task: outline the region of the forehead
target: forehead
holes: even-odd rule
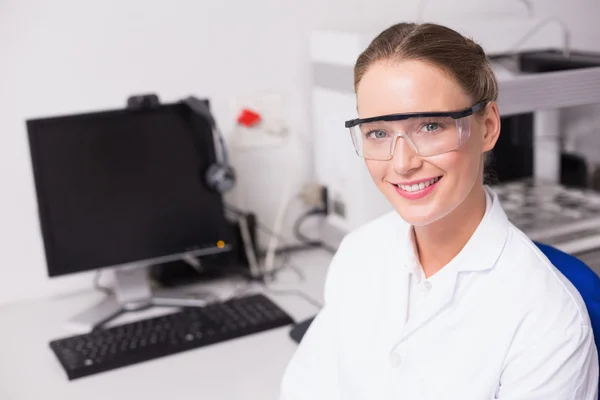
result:
[[[405,61],[400,63],[380,62],[371,65],[363,76],[357,90],[357,104],[360,118],[365,118],[387,114],[417,112],[440,111],[452,111],[471,106],[469,97],[465,93],[457,82],[440,69],[427,63],[419,61]]]

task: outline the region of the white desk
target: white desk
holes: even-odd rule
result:
[[[266,400],[278,398],[280,380],[285,367],[297,346],[289,337],[289,326],[197,349],[72,381],[68,381],[62,368],[47,344],[51,339],[72,335],[65,327],[65,321],[76,313],[100,300],[102,295],[93,291],[61,298],[35,301],[0,307],[0,400],[30,400],[34,399],[67,400],[173,399]],[[321,303],[324,279],[331,255],[321,249],[296,254],[291,261],[307,278],[300,282],[298,275],[289,268],[280,272],[279,279],[270,286],[274,289],[299,289]],[[314,315],[318,310],[303,298],[291,295],[267,294],[297,321]],[[232,293],[243,281],[235,280],[208,286],[222,296]]]

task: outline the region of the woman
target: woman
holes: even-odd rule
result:
[[[509,222],[494,192],[483,184],[485,154],[494,148],[500,132],[500,119],[497,105],[498,85],[482,47],[452,30],[439,25],[402,23],[383,31],[358,58],[355,68],[355,88],[360,119],[347,122],[357,153],[363,158],[375,184],[396,210],[346,235],[331,264],[325,288],[325,305],[311,326],[285,372],[282,384],[282,400],[361,399],[369,400],[410,399],[596,400],[598,388],[598,358],[587,310],[578,292],[523,233]]]

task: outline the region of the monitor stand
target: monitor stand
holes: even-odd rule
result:
[[[113,293],[109,295],[99,303],[77,315],[69,320],[69,325],[79,332],[87,333],[125,312],[140,310],[155,306],[193,307],[203,306],[218,299],[215,295],[205,292],[186,293],[180,289],[163,289],[153,292],[148,277],[148,264],[143,265],[132,265],[121,267],[115,269],[115,279]]]

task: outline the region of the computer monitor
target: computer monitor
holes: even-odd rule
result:
[[[49,276],[56,276],[103,268],[112,268],[115,272],[114,296],[110,296],[98,307],[75,318],[86,329],[96,326],[126,309],[132,309],[160,303],[192,302],[185,296],[160,297],[151,292],[147,277],[147,268],[152,265],[189,257],[195,257],[230,250],[233,233],[226,218],[221,195],[211,190],[204,180],[205,170],[217,160],[213,134],[208,121],[181,102],[138,110],[124,109],[28,120],[27,126],[41,228]]]

